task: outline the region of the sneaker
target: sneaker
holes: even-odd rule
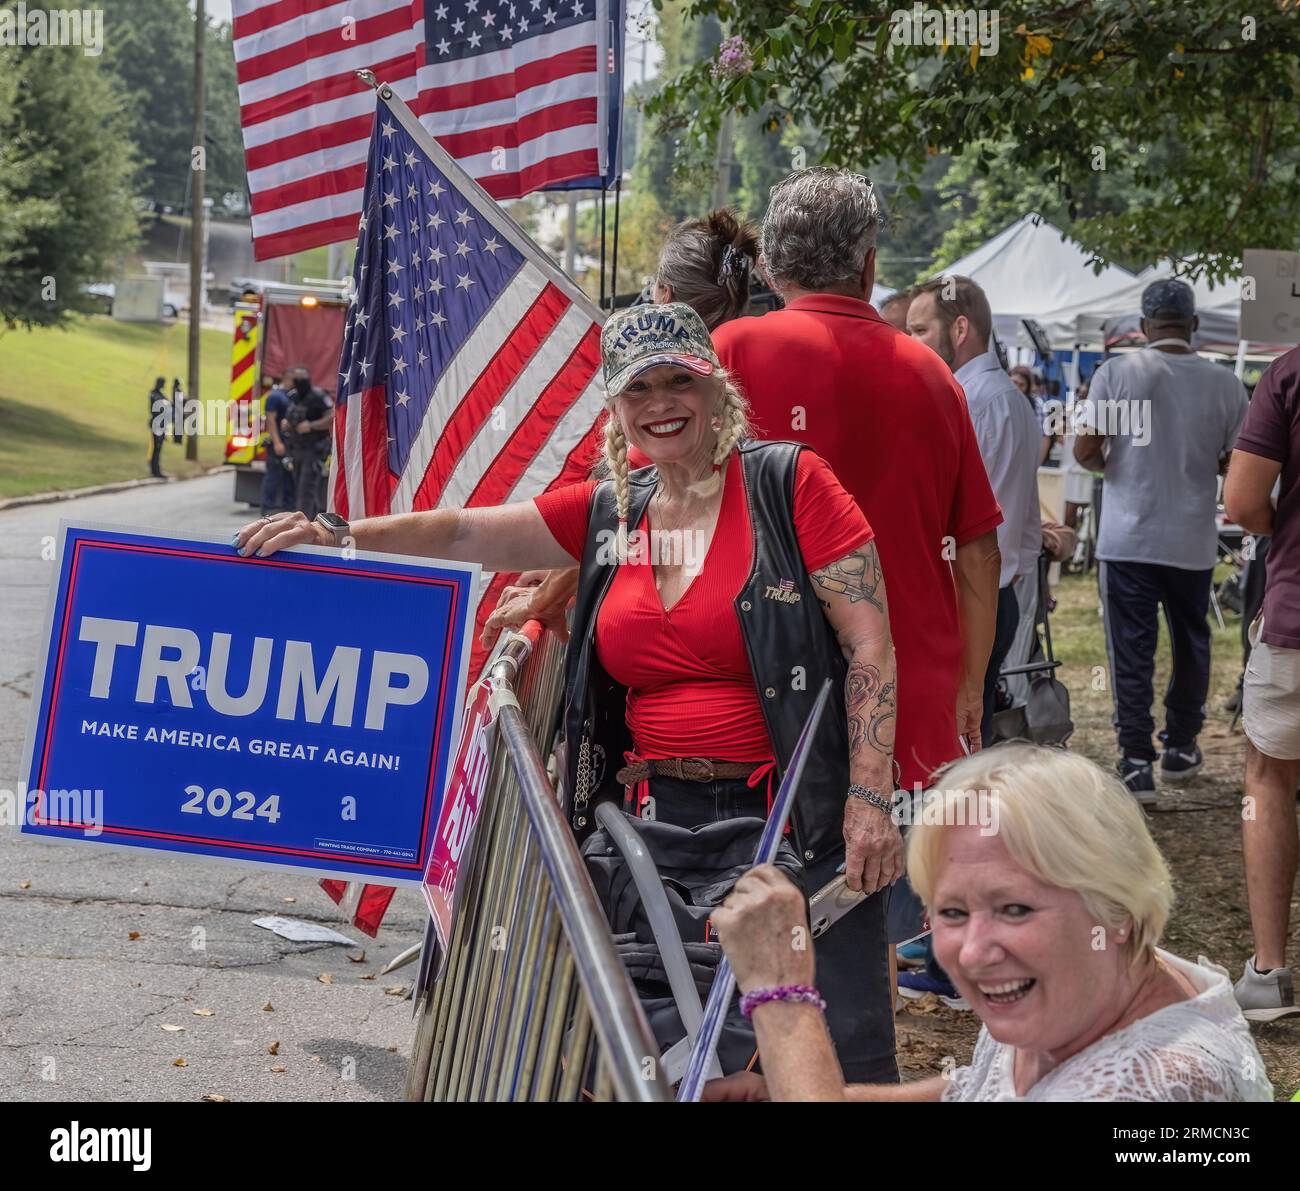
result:
[[[1268,1022],[1292,1015],[1300,1015],[1300,1006],[1296,1002],[1292,973],[1287,967],[1277,968],[1262,974],[1255,968],[1255,956],[1247,961],[1241,979],[1234,985],[1234,996],[1245,1017],[1251,1021]]]
[[[897,945],[896,950],[897,961],[900,969],[924,968],[928,958],[928,950],[924,938]]]
[[[1165,746],[1161,760],[1161,777],[1164,782],[1179,783],[1188,780],[1203,767],[1203,757],[1198,745],[1193,741],[1190,746],[1182,747]]]
[[[1154,806],[1158,799],[1155,784],[1152,762],[1140,758],[1122,757],[1117,767],[1119,775],[1125,786],[1143,808]]]
[[[952,984],[947,979],[939,979],[923,970],[900,972],[898,976],[898,990],[901,997],[908,999],[918,999],[928,994],[936,996],[942,1003],[956,1010],[970,1011],[969,1002],[960,995]]]

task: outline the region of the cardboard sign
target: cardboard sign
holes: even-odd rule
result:
[[[22,830],[29,834],[271,864],[337,877],[395,884],[419,882],[427,860],[456,734],[470,643],[470,598],[478,583],[477,566],[305,547],[261,559],[240,557],[231,545],[160,537],[118,528],[64,525],[48,623],[48,641],[25,755]]]
[[[1287,251],[1245,250],[1243,256],[1242,299],[1240,306],[1240,337],[1251,342],[1281,345],[1300,342],[1300,253]],[[1253,285],[1254,298],[1248,297]]]

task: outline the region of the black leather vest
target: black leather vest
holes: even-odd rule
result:
[[[734,603],[779,774],[783,776],[801,730],[825,679],[832,679],[832,691],[792,811],[794,845],[805,861],[818,860],[842,845],[843,812],[849,780],[845,693],[846,662],[806,571],[794,527],[793,507],[796,466],[801,443],[751,441],[738,448],[753,537],[752,570]],[[595,653],[594,632],[597,614],[616,571],[609,559],[617,523],[612,483],[606,480],[596,488],[582,561],[571,639],[566,659],[564,721],[566,743],[562,800],[576,834],[583,836],[593,828],[596,797],[622,795],[613,778],[632,742],[625,724],[625,690],[608,676]],[[639,527],[658,480],[656,468],[646,467],[629,476],[629,527]]]

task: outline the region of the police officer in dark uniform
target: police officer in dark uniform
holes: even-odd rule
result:
[[[265,400],[264,424],[266,432],[264,443],[265,468],[261,492],[261,512],[263,516],[292,509],[295,505],[296,494],[289,450],[290,434],[287,424],[287,417],[290,406],[290,393],[280,380],[275,380]]]
[[[166,478],[160,468],[160,460],[161,450],[168,430],[171,424],[171,403],[164,390],[165,377],[158,377],[152,390],[149,395],[149,424],[152,441],[152,447],[150,457],[150,474],[156,478]]]
[[[286,437],[294,476],[296,509],[311,519],[326,509],[327,502],[327,462],[330,452],[334,406],[332,398],[322,390],[312,386],[307,368],[300,365],[291,370],[290,404],[285,420]]]

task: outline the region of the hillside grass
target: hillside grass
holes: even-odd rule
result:
[[[75,488],[147,476],[150,447],[148,395],[157,375],[165,376],[168,394],[174,376],[186,381],[187,327],[183,324],[124,323],[97,316],[70,321],[66,328],[18,329],[0,334],[0,498]],[[231,332],[204,329],[201,334],[201,398],[224,408],[229,386]],[[184,460],[184,445],[166,441],[160,463],[165,474],[185,477],[221,462],[224,452],[224,433],[200,434],[198,462]],[[222,425],[208,410],[205,425]]]

